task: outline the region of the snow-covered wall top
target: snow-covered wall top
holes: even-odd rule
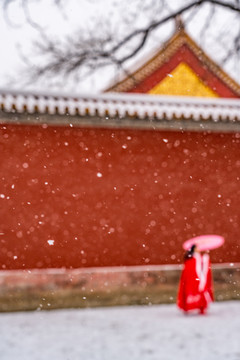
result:
[[[167,96],[117,93],[109,93],[94,95],[72,95],[37,93],[17,92],[0,90],[0,106],[2,111],[10,113],[14,112],[16,113],[43,114],[79,116],[91,116],[118,118],[132,117],[142,119],[165,119],[169,120],[176,119],[190,119],[195,121],[204,120],[209,120],[214,122],[223,121],[237,122],[240,121],[240,100],[232,99],[184,97]]]

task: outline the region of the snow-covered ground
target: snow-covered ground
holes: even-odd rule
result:
[[[174,305],[142,306],[69,310],[43,311],[15,313],[0,313],[0,360],[7,360],[141,360],[186,360],[190,359],[199,360],[240,360],[240,301],[238,302],[224,302],[212,304],[207,315],[192,315],[184,316]]]

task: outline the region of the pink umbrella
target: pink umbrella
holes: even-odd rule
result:
[[[188,240],[183,243],[183,247],[185,250],[189,250],[191,247],[191,246],[195,244],[197,247],[199,251],[204,251],[214,249],[219,247],[224,243],[224,239],[222,236],[216,235],[203,235]]]

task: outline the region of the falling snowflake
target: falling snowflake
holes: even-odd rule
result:
[[[54,245],[54,240],[49,240],[47,241],[50,246],[53,245]]]

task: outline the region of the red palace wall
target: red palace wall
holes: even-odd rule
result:
[[[0,246],[0,269],[48,268],[63,267],[70,268],[104,266],[162,264],[177,264],[182,262],[183,253],[182,244],[186,239],[203,234],[218,234],[225,237],[225,243],[222,248],[212,251],[211,256],[212,262],[240,262],[239,235],[240,158],[239,153],[240,134],[226,133],[177,132],[149,130],[135,130],[65,127],[10,125],[0,125]]]

